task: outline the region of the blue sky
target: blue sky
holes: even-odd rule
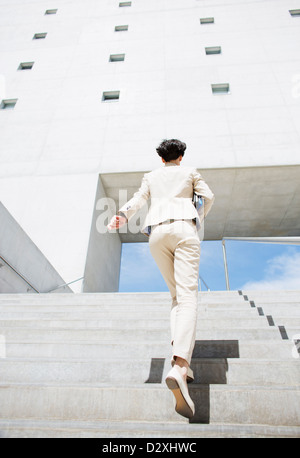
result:
[[[226,241],[226,247],[230,286],[230,290],[265,290],[300,289],[300,246],[233,241]],[[123,244],[122,253],[120,281],[120,292],[137,292],[168,291],[165,283],[150,253],[148,243],[137,243],[133,244]],[[222,248],[222,241],[205,241],[201,245],[200,274],[212,291],[226,290]],[[203,290],[207,289],[203,285]]]

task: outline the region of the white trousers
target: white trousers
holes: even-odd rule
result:
[[[183,358],[190,364],[195,342],[197,315],[198,278],[199,272],[200,250],[200,242],[198,237],[195,223],[191,220],[183,220],[170,223],[164,223],[153,227],[151,233],[149,243],[151,253],[156,262],[165,281],[168,287],[172,298],[171,319],[171,335],[173,347],[173,359],[177,356]]]

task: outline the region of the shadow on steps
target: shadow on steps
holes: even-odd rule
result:
[[[210,421],[210,384],[227,384],[227,379],[228,363],[227,358],[239,358],[239,347],[238,340],[197,340],[195,346],[190,367],[194,370],[194,382],[189,385],[189,389],[190,395],[195,405],[195,415],[190,421],[190,423],[201,423],[208,424]],[[163,383],[163,376],[165,358],[152,358],[149,376],[145,383]]]

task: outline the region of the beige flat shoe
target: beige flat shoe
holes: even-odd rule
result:
[[[187,418],[192,418],[195,413],[195,407],[193,402],[189,395],[187,387],[181,375],[177,369],[173,367],[168,374],[165,381],[168,387],[173,393],[175,397],[176,401],[176,405],[175,409],[177,413]]]

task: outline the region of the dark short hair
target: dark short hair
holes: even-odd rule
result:
[[[179,156],[184,156],[184,155],[186,148],[186,144],[176,139],[171,139],[169,140],[163,140],[160,145],[156,148],[156,150],[159,156],[163,158],[166,162],[168,162],[172,160],[176,160]]]

